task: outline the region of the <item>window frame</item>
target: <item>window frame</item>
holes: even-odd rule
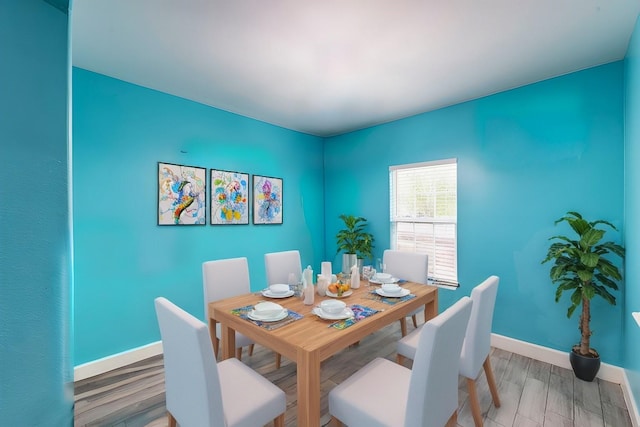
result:
[[[457,168],[458,164],[457,157],[439,160],[389,166],[390,194],[390,240],[392,249],[398,249],[398,224],[412,224],[414,229],[411,233],[414,237],[413,242],[414,252],[429,253],[429,266],[428,270],[429,280],[436,284],[452,287],[458,287],[457,248],[457,180]],[[398,188],[397,171],[425,168],[441,165],[454,165],[455,179],[455,216],[438,217],[434,211],[434,217],[418,216],[406,217],[397,217],[397,200]],[[443,267],[439,269],[433,254],[437,251],[437,242],[438,235],[435,228],[439,225],[453,225],[453,237],[441,237],[453,240],[453,255],[450,258],[449,268]],[[431,224],[433,228],[431,241],[427,242],[427,246],[432,243],[433,249],[421,251],[416,250],[416,232],[414,227],[418,224]],[[443,270],[453,270],[453,273],[443,273]]]

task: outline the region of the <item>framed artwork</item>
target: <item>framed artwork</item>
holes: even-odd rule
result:
[[[210,169],[210,176],[211,198],[211,225],[232,224],[249,224],[249,174],[239,172]]]
[[[206,225],[206,168],[197,167],[158,162],[158,225]]]
[[[253,175],[253,180],[252,184],[253,190],[253,224],[283,224],[283,179],[257,175]]]

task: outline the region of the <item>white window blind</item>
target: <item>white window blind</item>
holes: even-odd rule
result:
[[[457,163],[455,158],[441,161],[395,166],[390,167],[391,244],[393,249],[429,254],[429,276],[435,280],[457,284]]]

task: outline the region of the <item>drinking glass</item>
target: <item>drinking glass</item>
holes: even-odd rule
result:
[[[375,275],[375,268],[374,270],[372,266],[366,265],[368,266],[363,266],[362,271],[363,277],[367,282],[366,286],[370,286],[370,282],[371,278]]]
[[[293,273],[289,273],[288,278],[288,284],[290,287],[290,289],[294,291],[294,295],[297,296],[301,296],[301,291],[299,283],[299,281],[296,274],[292,272]]]
[[[376,267],[377,272],[385,273],[386,271],[386,264],[384,264],[381,258],[378,258]]]

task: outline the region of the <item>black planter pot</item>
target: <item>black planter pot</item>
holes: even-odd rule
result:
[[[585,381],[592,382],[598,373],[601,363],[599,355],[594,351],[595,354],[591,356],[583,356],[574,351],[570,351],[570,362],[576,377]]]

